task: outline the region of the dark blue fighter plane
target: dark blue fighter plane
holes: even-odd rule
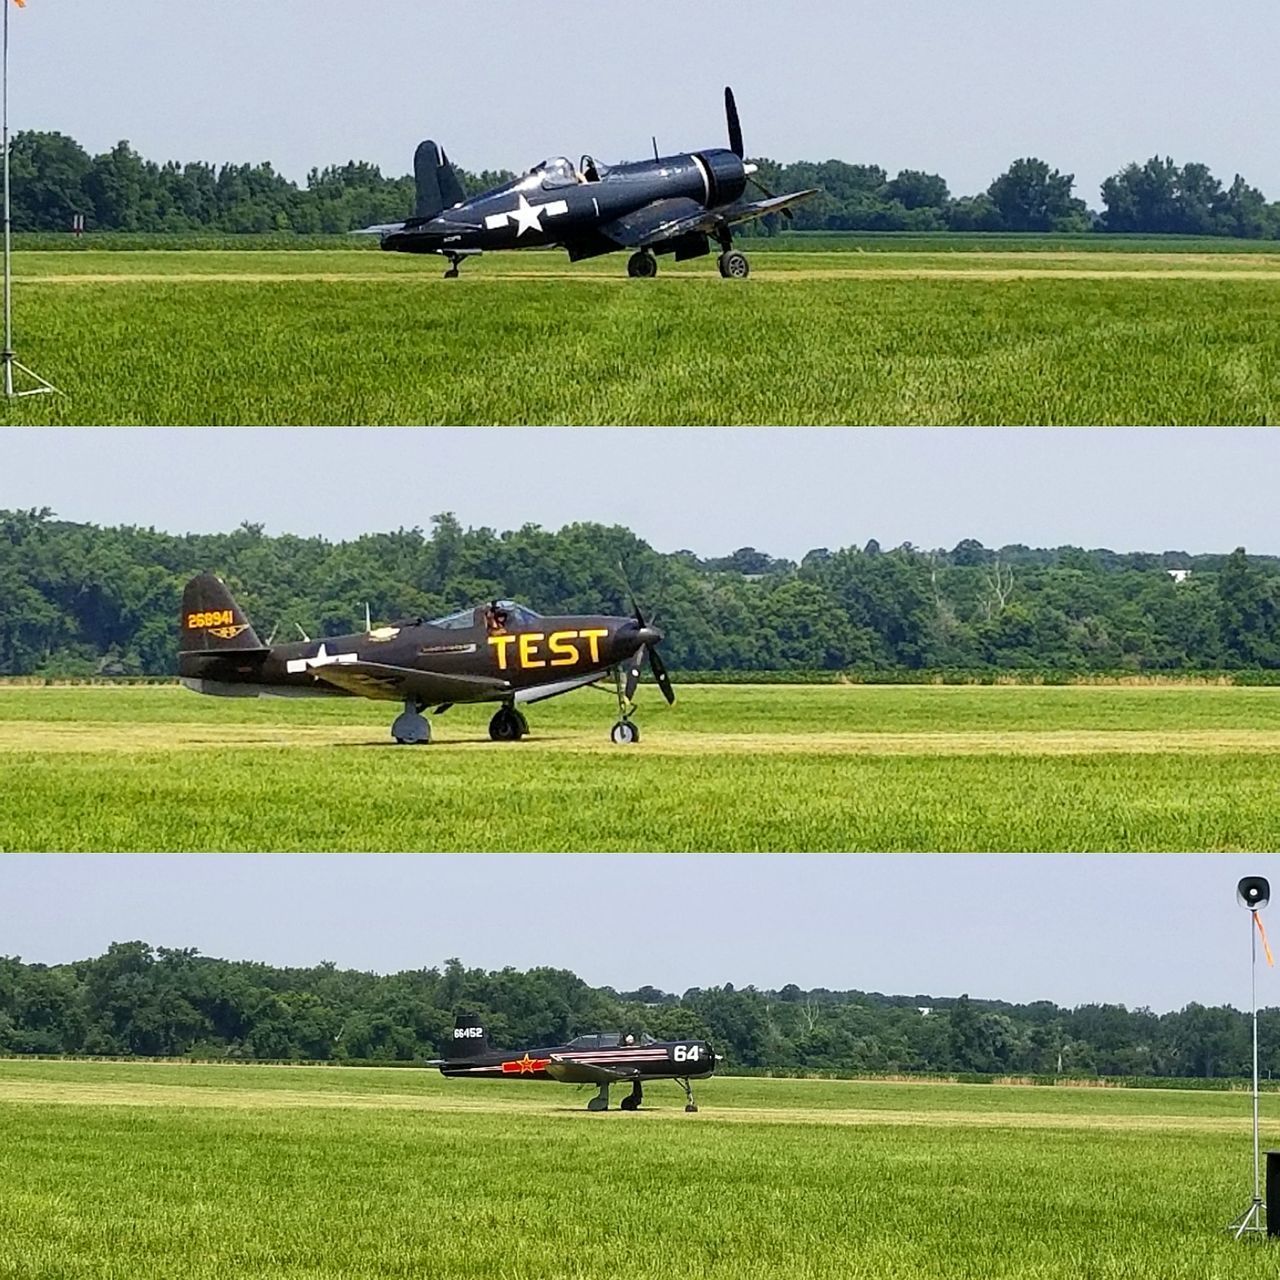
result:
[[[746,278],[750,269],[745,255],[733,249],[732,227],[776,212],[790,216],[790,207],[816,194],[815,189],[774,196],[753,176],[757,167],[746,162],[741,128],[732,90],[726,87],[725,100],[730,146],[660,157],[644,161],[607,167],[584,155],[576,167],[564,156],[547,160],[505,185],[468,200],[441,146],[425,140],[415,154],[416,209],[406,222],[366,228],[364,234],[379,234],[384,251],[442,255],[451,262],[446,277],[456,277],[462,260],[489,250],[564,247],[572,262],[629,249],[628,275],[647,279],[657,274],[657,254],[673,254],[678,262],[710,253],[712,240],[720,247],[719,270],[727,278]],[[761,192],[763,199],[745,199],[749,183]]]

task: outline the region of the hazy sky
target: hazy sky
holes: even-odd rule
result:
[[[231,530],[244,520],[264,523],[271,533],[321,534],[334,539],[428,523],[434,513],[452,509],[465,525],[516,528],[529,521],[552,529],[580,519],[624,524],[662,551],[688,548],[708,557],[748,545],[797,560],[813,547],[912,542],[925,548],[950,547],[966,536],[993,547],[1012,542],[1144,550],[1280,552],[1275,516],[1275,479],[1280,473],[1280,433],[1273,429],[1165,428],[656,428],[207,428],[12,429],[5,433],[0,508],[52,507],[64,519],[153,526],[174,532]]]
[[[647,982],[671,991],[723,983],[857,988],[897,994],[970,995],[1021,1001],[1046,998],[1066,1004],[1103,1000],[1164,1010],[1190,1002],[1249,1004],[1249,918],[1234,898],[1238,878],[1270,871],[1271,858],[1252,856],[913,856],[328,855],[324,856],[11,855],[0,859],[0,952],[50,964],[98,954],[113,940],[141,939],[156,945],[195,946],[206,954],[294,965],[333,959],[339,966],[386,971],[439,964],[454,955],[477,967],[552,965],[571,968],[590,983],[631,990]],[[1259,1004],[1280,1004],[1280,971],[1260,968]],[[1280,913],[1265,916],[1280,941]]]
[[[654,132],[666,151],[721,144],[725,132],[719,93],[726,82],[737,89],[749,151],[782,160],[836,158],[941,172],[958,195],[982,190],[1015,157],[1033,153],[1078,176],[1077,193],[1097,208],[1100,182],[1127,162],[1158,154],[1204,161],[1228,183],[1236,171],[1280,199],[1280,150],[1274,145],[1280,90],[1273,59],[1280,44],[1280,7],[1271,0],[1085,0],[1055,4],[1010,0],[790,0],[710,0],[695,7],[672,0],[621,3],[575,0],[544,6],[496,0],[483,5],[397,0],[365,5],[346,0],[32,0],[13,17],[13,125],[68,132],[95,153],[126,137],[150,159],[269,161],[297,180],[313,166],[366,158],[394,174],[406,173],[417,141],[434,136],[464,166],[525,168],[548,154],[592,152],[605,161],[642,156]]]

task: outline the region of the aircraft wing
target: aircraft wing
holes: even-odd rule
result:
[[[655,201],[600,227],[601,233],[621,246],[628,248],[642,248],[698,228],[700,222],[708,216],[708,212],[700,203],[688,198],[674,198]]]
[[[452,675],[371,662],[340,662],[312,668],[312,675],[349,693],[369,698],[396,701],[414,698],[423,703],[442,703],[477,699],[489,694],[500,694],[510,689],[509,682],[491,677]]]
[[[720,225],[741,223],[782,211],[817,194],[817,188],[708,210],[692,199],[680,198],[656,201],[601,227],[600,232],[624,248],[644,248],[694,232],[710,232]]]
[[[580,1061],[570,1061],[553,1054],[549,1059],[545,1071],[551,1078],[562,1083],[603,1085],[617,1083],[634,1078],[639,1073],[634,1069],[619,1071]]]

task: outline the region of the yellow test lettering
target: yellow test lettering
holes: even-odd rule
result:
[[[575,665],[579,660],[579,652],[576,645],[571,643],[579,634],[574,631],[562,631],[549,634],[548,646],[551,656],[550,666],[560,666]]]
[[[498,669],[505,671],[508,667],[507,653],[510,646],[515,643],[516,639],[514,635],[504,635],[489,636],[488,644],[496,649]]]
[[[542,667],[547,665],[545,661],[533,657],[533,652],[539,642],[545,639],[544,633],[534,632],[526,632],[519,635],[519,657],[521,668],[527,668]]]
[[[588,641],[590,661],[595,662],[600,662],[598,642],[600,638],[607,637],[609,633],[607,629],[589,629],[578,632],[579,636]]]

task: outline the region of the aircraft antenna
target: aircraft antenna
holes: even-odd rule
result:
[[[655,161],[660,159],[657,141],[656,140],[656,135],[652,135],[652,140],[653,152]]]
[[[295,622],[295,626],[304,641],[310,643],[311,638],[299,624]]]
[[[59,389],[16,360],[13,348],[12,324],[11,215],[10,154],[8,116],[9,1],[4,0],[2,69],[0,73],[0,92],[3,141],[4,235],[3,272],[4,345],[0,357],[3,367],[3,392],[6,399],[13,399],[25,396],[54,393]],[[36,386],[20,390],[14,388],[14,371],[22,373],[35,382]]]
[[[365,601],[365,627],[366,633],[370,633],[372,630],[369,602]]]

